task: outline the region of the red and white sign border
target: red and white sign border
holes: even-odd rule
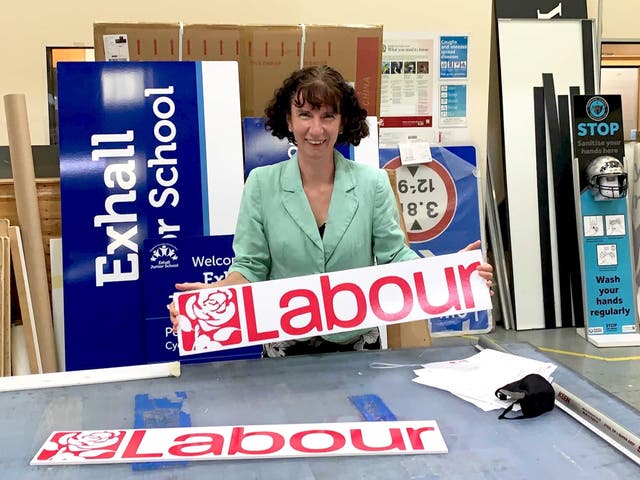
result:
[[[187,355],[347,331],[490,309],[492,305],[488,286],[475,269],[483,262],[480,249],[377,266],[227,287],[216,287],[174,294],[174,302],[179,313],[179,326],[178,341],[181,355]]]
[[[62,465],[186,461],[312,457],[381,455],[437,454],[447,453],[448,449],[435,420],[420,421],[362,422],[295,424],[143,429],[61,432],[53,432],[31,461],[30,465]]]

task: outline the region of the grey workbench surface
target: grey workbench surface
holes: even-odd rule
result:
[[[606,479],[637,478],[640,470],[638,466],[559,409],[536,418],[518,421],[497,420],[498,411],[484,412],[446,392],[415,384],[412,368],[376,369],[369,367],[372,362],[413,364],[467,357],[477,352],[471,345],[397,351],[360,352],[190,365],[183,366],[181,377],[6,393],[0,394],[0,462],[3,479],[177,479],[210,478],[237,479],[427,479],[520,479],[537,478]],[[139,411],[142,405],[160,405],[153,399],[166,400],[172,405],[180,405],[176,415],[188,415],[192,426],[362,421],[360,413],[349,400],[348,396],[376,394],[399,420],[437,420],[449,450],[449,454],[266,460],[201,461],[168,466],[152,465],[135,467],[130,464],[34,467],[28,463],[51,432],[57,430],[129,429],[142,419],[148,427],[153,424],[154,410]],[[637,411],[612,397],[569,370],[559,365],[555,377],[562,385],[634,432],[640,432],[640,417]],[[514,344],[510,350],[521,355],[546,360],[545,356],[526,344]],[[172,410],[155,410],[158,426],[176,426],[166,414]]]

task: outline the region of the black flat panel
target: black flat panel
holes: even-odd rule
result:
[[[57,178],[60,174],[58,145],[36,145],[32,147],[32,152],[34,164],[35,178]],[[11,166],[9,146],[0,146],[0,179],[8,179],[13,178]]]
[[[588,18],[586,0],[495,0],[495,9],[497,18],[549,18],[574,19],[584,19]]]
[[[558,248],[558,270],[559,290],[558,294],[561,310],[561,326],[570,326],[572,322],[572,312],[570,278],[568,266],[565,261],[568,251],[566,225],[570,215],[573,223],[575,223],[575,215],[568,213],[563,196],[562,188],[566,186],[567,169],[571,169],[571,163],[565,156],[565,149],[570,141],[570,137],[563,139],[560,129],[554,83],[552,74],[543,74],[543,78],[545,105],[550,140],[551,154],[552,174],[554,189],[553,195],[555,207],[556,240]]]
[[[585,94],[588,95],[594,95],[595,93],[594,52],[593,45],[592,21],[586,20],[582,22],[583,63]]]
[[[559,176],[556,185],[556,206],[558,241],[558,247],[561,277],[562,327],[584,326],[582,286],[579,252],[579,241],[576,220],[576,210],[573,186],[573,160],[571,156],[571,142],[569,97],[561,94],[558,98],[558,116],[561,140],[561,151],[557,168],[557,175],[554,167],[554,175]]]
[[[546,138],[545,108],[544,101],[544,89],[540,87],[534,87],[534,108],[536,152],[536,162],[538,202],[538,214],[542,284],[544,320],[545,328],[555,328],[556,324],[555,315],[555,306],[553,282],[553,271],[549,211],[549,201]]]

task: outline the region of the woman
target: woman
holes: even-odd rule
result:
[[[385,171],[347,160],[334,148],[337,143],[359,144],[369,133],[366,121],[366,110],[360,106],[354,90],[335,69],[327,66],[313,66],[296,71],[286,79],[266,108],[267,128],[279,139],[287,138],[297,146],[297,154],[289,160],[274,165],[253,169],[245,184],[233,245],[235,257],[227,277],[214,285],[223,286],[343,270],[419,258],[405,243],[404,235],[400,227],[396,202]],[[265,354],[270,357],[296,354],[380,348],[379,331],[375,328],[314,337],[300,341],[288,341],[265,345]],[[485,264],[477,269],[491,286],[492,266]],[[199,283],[175,284],[178,291],[212,286]],[[174,328],[177,324],[176,311],[170,306]],[[480,242],[475,242],[466,249],[478,248]]]

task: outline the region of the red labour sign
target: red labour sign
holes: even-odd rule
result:
[[[179,314],[179,343],[181,356],[197,353],[334,333],[455,314],[491,309],[491,298],[485,282],[476,271],[482,260],[480,251],[476,250],[378,266],[222,288],[218,287],[176,294],[174,298]]]
[[[171,461],[334,456],[389,455],[447,453],[447,448],[436,421],[373,422],[231,426],[59,432],[53,432],[32,460],[30,465],[55,465]]]

